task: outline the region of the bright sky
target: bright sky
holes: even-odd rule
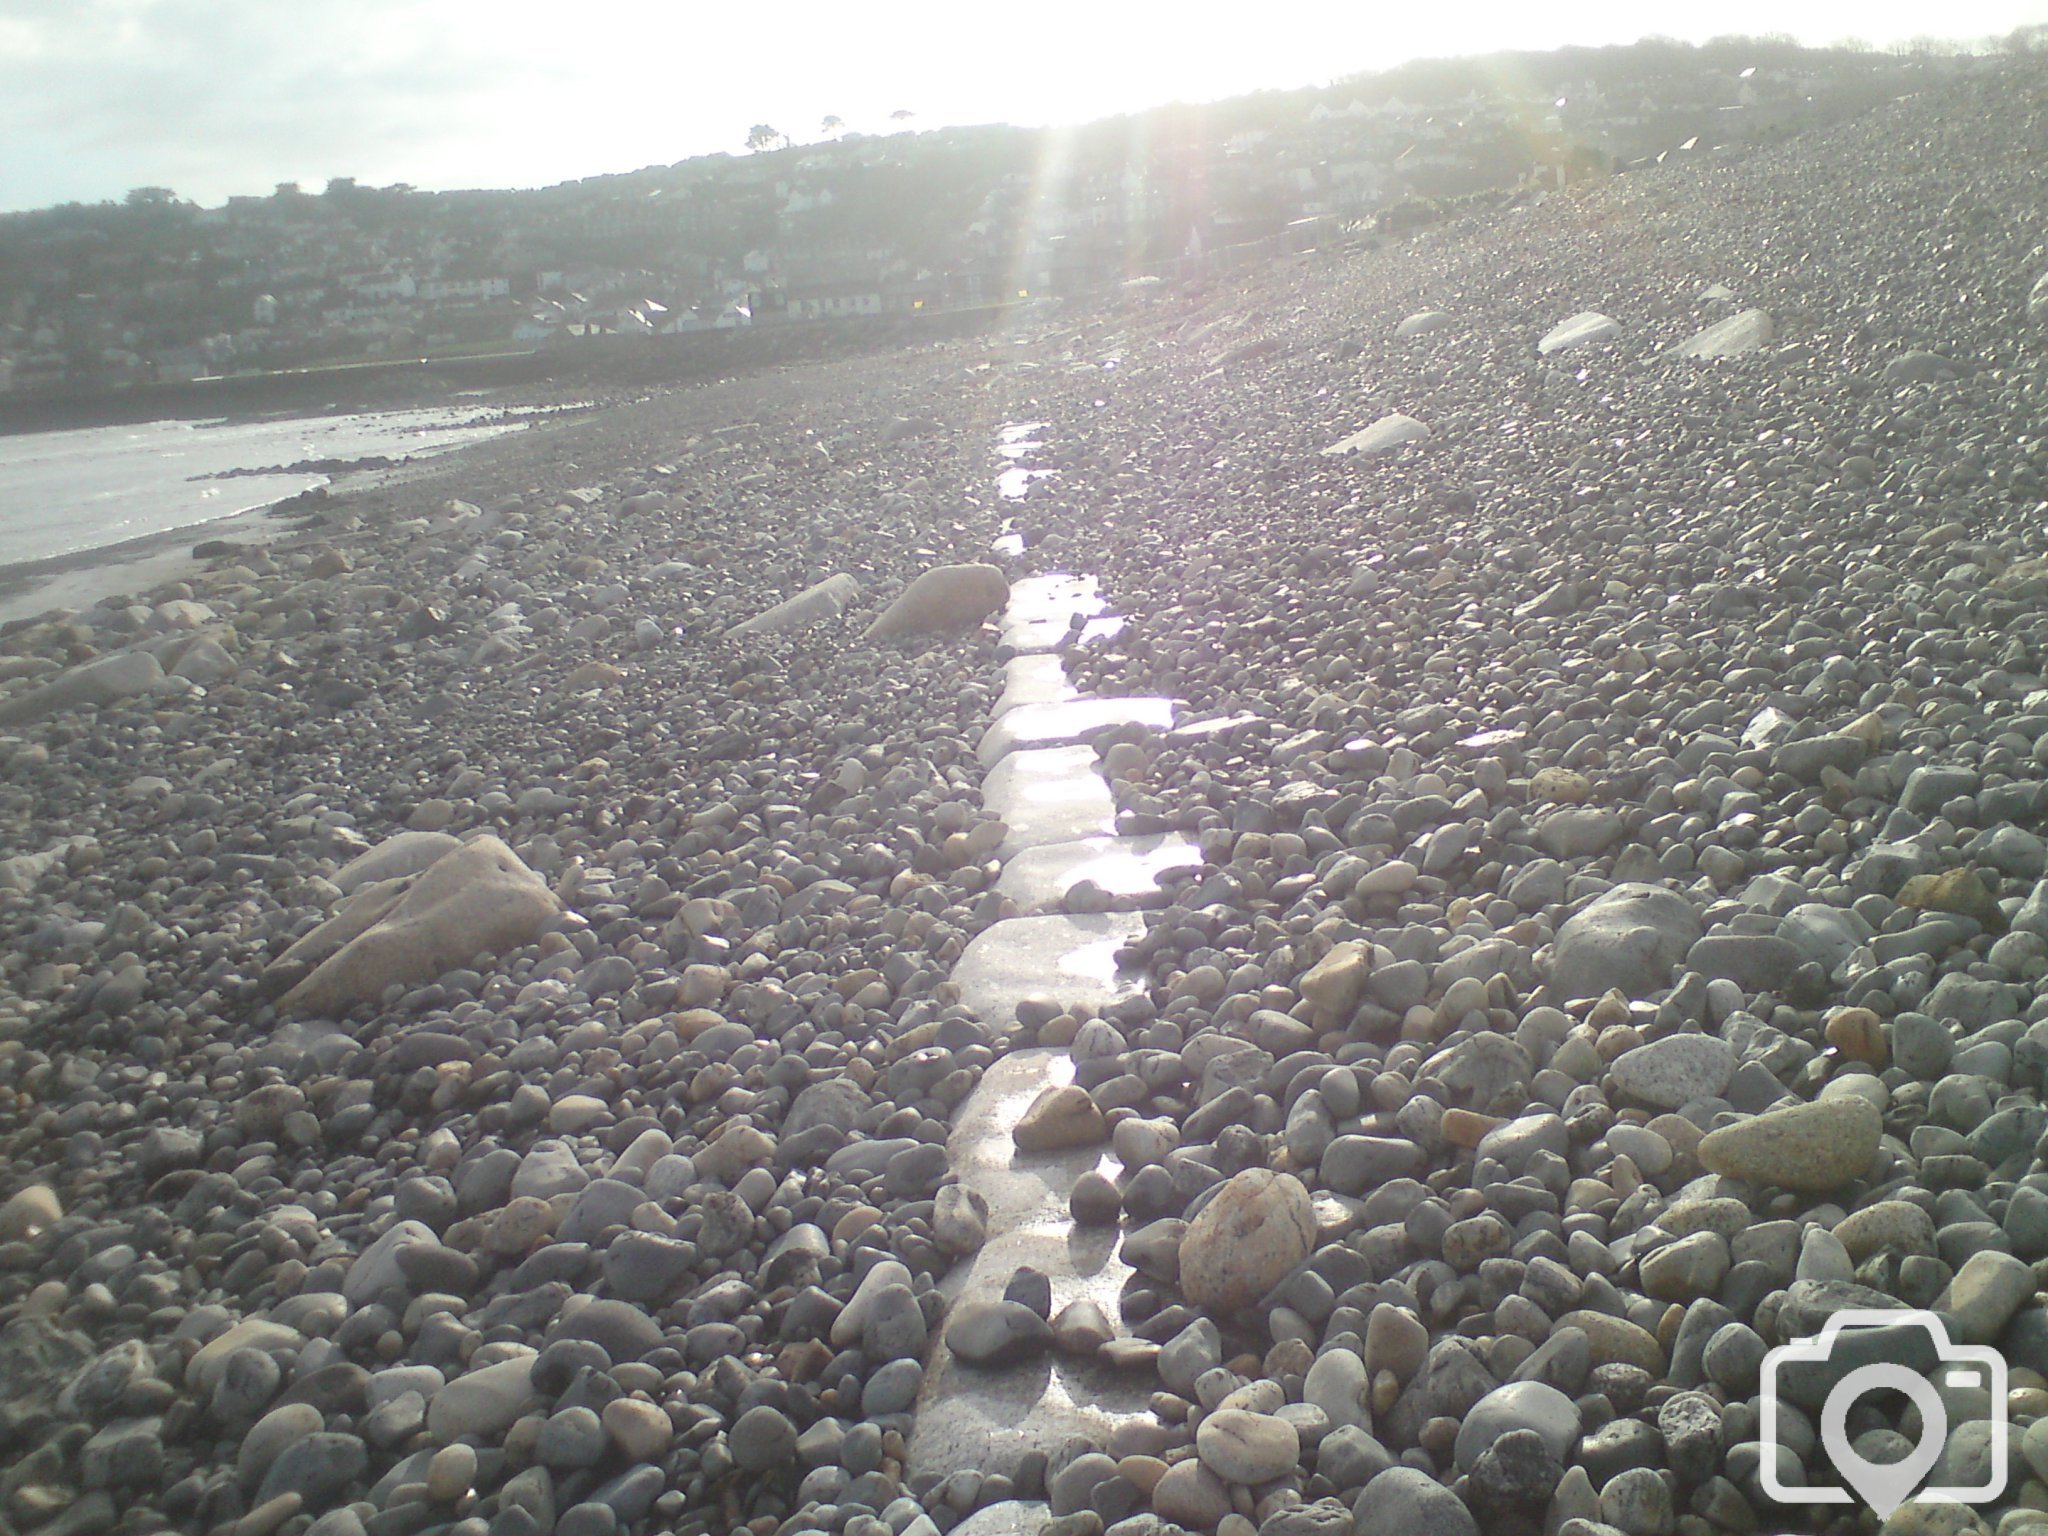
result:
[[[764,121],[800,140],[817,137],[828,113],[857,130],[889,131],[894,110],[914,111],[913,128],[997,121],[1033,124],[1077,122],[1176,100],[1203,101],[1266,87],[1299,87],[1424,56],[1630,42],[1647,32],[1699,41],[1715,35],[1788,31],[1809,44],[1855,36],[1877,45],[1927,34],[1973,40],[2048,19],[2048,0],[1948,0],[1939,7],[1888,0],[1664,0],[1580,0],[1558,6],[1490,0],[1404,6],[1353,0],[1271,0],[1231,4],[1058,0],[996,6],[965,0],[796,0],[712,7],[685,0],[497,0],[0,0],[0,210],[119,198],[134,185],[162,185],[208,205],[294,179],[317,191],[331,175],[432,188],[533,186],[742,148],[749,125]]]

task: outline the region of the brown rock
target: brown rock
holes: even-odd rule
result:
[[[1996,898],[1972,868],[1957,868],[1943,873],[1915,876],[1902,886],[1897,899],[1900,906],[1916,910],[1942,912],[1971,917],[1988,932],[2003,932],[2007,926],[2004,914]]]
[[[1661,1378],[1667,1368],[1666,1353],[1654,1335],[1639,1325],[1611,1314],[1588,1310],[1568,1312],[1557,1320],[1556,1328],[1577,1327],[1588,1336],[1593,1365],[1613,1363],[1635,1365]]]
[[[566,692],[580,692],[595,688],[608,688],[625,680],[627,674],[624,669],[603,661],[594,660],[583,663],[570,671],[562,680],[561,687]]]
[[[1254,1303],[1308,1256],[1315,1239],[1315,1221],[1308,1191],[1294,1175],[1253,1167],[1232,1177],[1191,1223],[1180,1245],[1180,1283],[1190,1304],[1226,1312]]]
[[[1705,1169],[1723,1176],[1787,1189],[1816,1192],[1830,1191],[1868,1172],[1878,1151],[1883,1121],[1878,1109],[1862,1097],[1844,1096],[1809,1102],[1755,1116],[1711,1132],[1700,1143],[1697,1156]]]
[[[1337,1030],[1347,1025],[1363,997],[1369,971],[1369,950],[1363,942],[1353,940],[1337,944],[1299,979],[1299,992],[1312,1006],[1317,1027]]]
[[[368,887],[354,898],[376,912],[375,920],[360,924],[354,913],[337,916],[301,944],[317,939],[326,928],[341,923],[351,935],[280,1000],[281,1011],[333,1015],[380,996],[388,985],[424,982],[453,967],[533,941],[562,908],[550,889],[498,837],[483,835],[445,855],[400,891],[389,891],[397,882]]]
[[[1468,1149],[1475,1148],[1488,1132],[1506,1123],[1504,1119],[1460,1108],[1452,1108],[1443,1113],[1440,1128],[1446,1140],[1452,1145]]]
[[[1860,1007],[1846,1007],[1835,1010],[1825,1026],[1825,1039],[1847,1060],[1865,1064],[1881,1071],[1890,1064],[1890,1049],[1881,1021],[1873,1010]]]
[[[1590,780],[1581,774],[1569,769],[1550,767],[1538,771],[1531,780],[1531,794],[1537,801],[1560,804],[1582,804],[1591,797],[1593,790]]]
[[[1086,1091],[1072,1084],[1057,1084],[1043,1089],[1013,1129],[1013,1141],[1020,1151],[1036,1153],[1096,1145],[1106,1140],[1109,1128],[1100,1110]]]
[[[921,574],[866,631],[867,639],[882,639],[911,634],[942,633],[971,626],[1001,609],[1009,598],[1008,582],[999,568],[986,564],[960,564],[936,567]]]

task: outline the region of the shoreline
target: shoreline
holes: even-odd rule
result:
[[[711,332],[652,345],[614,339],[557,353],[518,354],[514,361],[549,365],[532,376],[460,378],[448,362],[399,363],[377,370],[314,371],[203,381],[231,387],[208,392],[203,410],[168,408],[161,416],[132,413],[138,392],[37,400],[22,396],[0,401],[0,434],[87,429],[145,419],[214,419],[236,422],[276,415],[315,417],[463,403],[525,417],[528,432],[543,425],[559,429],[618,407],[644,404],[667,391],[729,381],[781,367],[853,363],[868,357],[892,358],[915,344],[966,342],[999,328],[1014,309],[1010,305],[915,316],[866,317],[762,328],[759,332]],[[265,528],[276,503],[89,550],[0,567],[0,629],[60,608],[83,609],[110,597],[178,580],[201,564],[189,555],[192,543]],[[336,496],[352,497],[402,484],[492,447],[526,441],[526,432],[516,432],[388,469],[338,477],[321,488]],[[321,401],[310,384],[343,381],[380,386]],[[147,397],[161,408],[173,399],[170,385]],[[233,398],[261,388],[264,401]]]
[[[106,600],[176,581],[203,565],[191,549],[216,539],[272,544],[292,529],[273,520],[374,491],[393,488],[443,468],[464,454],[535,430],[586,417],[596,406],[530,399],[513,402],[477,402],[480,412],[497,411],[512,429],[481,441],[395,459],[376,454],[349,461],[306,461],[333,466],[302,471],[322,478],[301,493],[115,542],[0,566],[0,630],[41,618],[57,610],[83,610]],[[226,483],[281,470],[259,467],[196,477]],[[282,466],[281,473],[300,473],[298,466]]]
[[[498,438],[427,456],[341,472],[300,494],[114,543],[0,567],[0,633],[66,611],[83,611],[114,597],[143,593],[203,568],[205,561],[192,551],[215,540],[271,545],[286,540],[300,532],[289,520],[296,511],[318,511],[323,502],[334,503],[369,492],[396,488]]]

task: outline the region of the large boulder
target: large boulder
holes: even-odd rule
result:
[[[204,686],[217,684],[235,675],[240,666],[221,640],[210,634],[200,634],[177,648],[167,662],[160,657],[160,664],[166,664],[168,674]]]
[[[1604,893],[1563,925],[1552,950],[1550,992],[1559,999],[1599,996],[1614,988],[1634,999],[1669,986],[1672,971],[1701,936],[1700,922],[1689,901],[1672,890],[1640,883],[1626,883]]]
[[[1774,335],[1774,320],[1766,310],[1749,308],[1709,326],[1670,349],[1670,355],[1681,358],[1710,359],[1743,355],[1757,350],[1771,341]]]
[[[460,839],[446,832],[413,830],[402,832],[386,839],[348,862],[333,876],[333,883],[345,896],[365,886],[389,880],[403,879],[420,873],[460,846]]]
[[[1001,609],[1009,599],[1009,585],[1000,568],[987,564],[959,564],[936,567],[921,574],[866,631],[866,639],[882,639],[915,634],[948,632],[973,625]]]
[[[1108,1125],[1101,1111],[1087,1091],[1072,1083],[1047,1085],[1028,1106],[1012,1130],[1012,1139],[1020,1153],[1035,1154],[1098,1145],[1107,1139]]]
[[[1189,1303],[1227,1313],[1255,1302],[1299,1265],[1313,1249],[1316,1227],[1308,1190],[1294,1175],[1254,1167],[1234,1175],[1198,1213],[1182,1239],[1179,1254],[1180,1285]]]
[[[1661,1109],[1676,1110],[1695,1100],[1719,1095],[1726,1087],[1738,1064],[1733,1046],[1715,1036],[1680,1031],[1622,1052],[1610,1065],[1610,1072],[1620,1090],[1630,1098]]]
[[[302,959],[326,949],[333,938],[341,939],[279,1002],[285,1012],[332,1015],[380,997],[386,987],[423,982],[486,953],[495,954],[533,941],[562,908],[545,883],[500,839],[484,834],[447,853],[411,881],[386,881],[358,890],[350,906],[292,947]]]
[[[105,656],[63,672],[46,684],[0,702],[0,727],[30,721],[81,705],[103,706],[146,692],[162,681],[165,672],[155,656],[139,650]]]
[[[851,575],[838,573],[811,586],[796,595],[733,627],[728,633],[732,637],[790,630],[837,617],[859,596],[860,586]]]

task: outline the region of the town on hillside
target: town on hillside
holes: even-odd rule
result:
[[[747,150],[527,191],[430,192],[337,178],[315,193],[292,184],[204,209],[161,187],[137,187],[123,201],[0,216],[0,393],[76,392],[354,362],[524,353],[606,336],[660,338],[712,330],[988,306],[1099,289],[1149,274],[1177,275],[1238,253],[1427,221],[1460,198],[1509,192],[1535,196],[1642,164],[1774,141],[1991,62],[1987,56],[1941,47],[1804,49],[1784,38],[1729,38],[1696,47],[1672,42],[1416,64],[1311,90],[1261,93],[1203,107],[1176,106],[1063,131],[992,126],[859,136],[824,118],[812,143],[762,123],[744,135]]]

